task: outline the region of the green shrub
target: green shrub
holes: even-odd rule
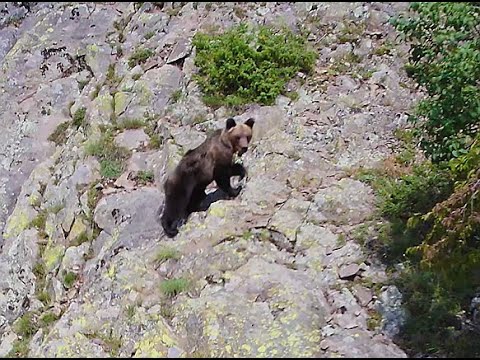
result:
[[[393,183],[384,183],[386,187],[382,189],[379,189],[384,201],[381,206],[381,211],[383,215],[390,219],[395,218],[406,220],[415,215],[419,214],[423,214],[432,209],[436,203],[447,198],[453,189],[453,181],[451,176],[447,170],[424,164],[425,165],[413,167],[413,173],[402,176]]]
[[[199,68],[199,72],[195,77],[203,91],[206,103],[213,106],[224,104],[234,106],[254,102],[271,105],[282,91],[286,83],[300,71],[308,73],[313,69],[316,56],[315,52],[306,48],[306,40],[288,30],[276,31],[267,27],[261,27],[250,31],[244,23],[219,35],[210,35],[202,33],[197,33],[194,38],[193,43],[197,51],[194,64]]]
[[[457,181],[455,188],[447,199],[440,201],[427,213],[422,217],[423,221],[433,224],[421,245],[411,250],[413,252],[419,252],[422,256],[422,265],[427,268],[435,270],[442,274],[442,281],[448,286],[454,287],[460,283],[469,284],[473,293],[475,284],[480,285],[480,281],[476,279],[476,272],[480,267],[480,216],[480,135],[478,135],[468,153],[456,159],[451,159],[450,164]]]
[[[462,310],[468,314],[470,302],[480,285],[478,274],[480,267],[480,206],[479,196],[480,188],[480,134],[479,134],[466,154],[450,160],[448,164],[434,165],[428,163],[414,166],[411,173],[397,177],[376,173],[364,173],[360,177],[370,182],[381,197],[381,214],[391,220],[378,229],[378,241],[383,245],[382,254],[389,262],[394,263],[400,260],[408,265],[406,271],[400,273],[397,284],[403,295],[403,303],[408,312],[407,323],[403,329],[401,338],[406,348],[414,354],[419,352],[444,357],[478,357],[480,353],[480,346],[476,340],[477,335],[466,327],[462,327],[458,316]]]
[[[409,6],[418,15],[414,17],[399,17],[392,20],[393,24],[411,41],[410,64],[406,67],[407,73],[427,90],[428,98],[420,102],[411,120],[418,125],[421,145],[434,162],[451,159],[465,153],[470,143],[472,134],[478,132],[478,120],[480,116],[480,38],[478,31],[480,24],[480,7],[474,3],[462,2],[457,3],[437,2],[415,2]]]

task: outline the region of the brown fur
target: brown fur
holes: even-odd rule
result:
[[[252,130],[254,123],[254,119],[248,119],[244,124],[236,124],[233,118],[228,118],[225,129],[217,130],[200,145],[196,148],[187,152],[181,160],[174,171],[167,179],[164,185],[165,195],[165,204],[161,222],[166,234],[171,237],[179,233],[177,229],[190,213],[199,209],[200,203],[206,198],[205,189],[214,179],[219,188],[231,197],[237,196],[242,187],[232,188],[230,184],[230,176],[239,176],[243,178],[247,173],[241,164],[233,164],[233,157],[235,153],[241,156],[247,149],[252,136]]]

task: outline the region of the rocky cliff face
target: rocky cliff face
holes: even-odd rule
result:
[[[406,114],[417,97],[402,68],[406,58],[406,48],[395,43],[395,32],[388,24],[389,17],[406,9],[406,4],[398,3],[27,3],[2,5],[4,17],[0,23],[0,88],[0,188],[2,233],[0,263],[0,354],[27,354],[31,356],[232,356],[407,357],[392,341],[403,316],[399,291],[389,285],[383,268],[352,239],[352,230],[372,216],[376,206],[371,188],[347,175],[354,166],[372,167],[389,154],[395,145],[394,129],[404,125]],[[309,42],[320,52],[314,75],[306,78],[302,73],[288,85],[299,97],[279,97],[274,106],[251,105],[235,119],[256,118],[253,142],[243,161],[249,173],[238,199],[215,201],[207,211],[193,214],[174,240],[165,237],[158,220],[164,197],[161,186],[166,172],[176,164],[184,152],[202,143],[209,131],[223,126],[229,109],[212,110],[203,104],[198,86],[191,80],[195,70],[191,40],[195,32],[226,28],[242,21],[309,29]],[[102,134],[102,128],[115,124],[114,142],[131,150],[121,175],[116,181],[102,178],[100,160],[85,149]],[[57,145],[47,138],[62,122],[68,122]]]

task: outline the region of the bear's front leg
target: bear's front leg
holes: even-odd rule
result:
[[[231,167],[230,172],[231,176],[240,176],[240,180],[242,180],[246,175],[246,170],[242,164],[238,163],[234,163]]]
[[[189,214],[196,211],[200,211],[201,210],[200,206],[202,202],[207,196],[205,192],[205,190],[206,186],[202,186],[200,185],[196,187],[195,187],[192,193],[187,209],[187,213]]]
[[[230,178],[232,176],[231,167],[227,167],[217,171],[217,172],[214,179],[218,187],[229,196],[231,197],[235,197],[239,194],[241,190],[241,186],[239,186],[235,189],[231,187]]]

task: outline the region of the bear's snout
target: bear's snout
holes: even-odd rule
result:
[[[244,154],[248,149],[248,147],[244,146],[246,147],[241,147],[239,151],[238,150],[238,155],[240,156]]]

